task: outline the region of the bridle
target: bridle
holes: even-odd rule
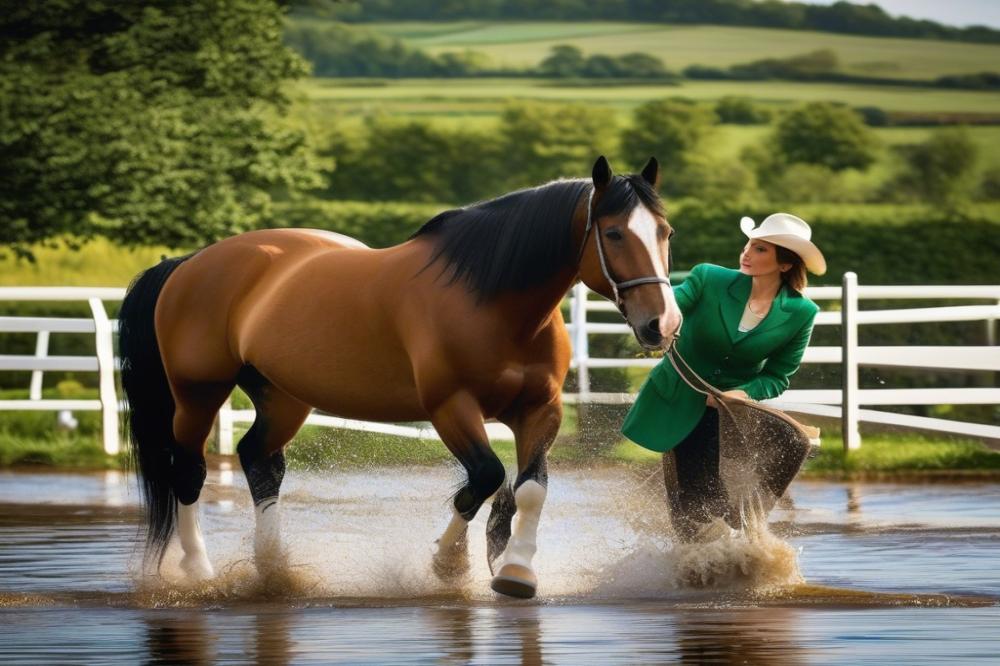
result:
[[[624,303],[620,294],[627,289],[646,284],[664,284],[668,287],[672,286],[668,277],[642,277],[619,282],[613,278],[608,267],[599,228],[595,233],[595,241],[600,265],[603,275],[611,287],[615,304],[623,316],[627,318]],[[593,202],[595,189],[591,189],[588,197],[587,208],[587,220],[585,230],[576,261],[578,266],[583,255],[591,229],[596,226],[596,221],[593,215]]]

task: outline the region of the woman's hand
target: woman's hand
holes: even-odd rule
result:
[[[733,398],[744,400],[749,400],[749,396],[745,391],[739,390],[732,390],[721,393],[723,396]],[[712,395],[707,395],[706,406],[718,409],[718,403]]]

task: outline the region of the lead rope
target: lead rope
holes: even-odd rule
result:
[[[688,386],[697,392],[707,396],[710,395],[715,399],[716,403],[726,410],[727,415],[736,426],[744,445],[747,446],[746,436],[728,404],[728,400],[734,400],[723,395],[721,391],[706,381],[691,368],[676,349],[677,337],[676,335],[667,350],[666,354],[675,370]],[[704,389],[697,386],[686,376],[685,371],[701,384]],[[684,366],[684,371],[681,370],[680,365]]]

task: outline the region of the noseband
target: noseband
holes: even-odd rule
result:
[[[642,277],[619,282],[613,278],[608,267],[599,228],[595,233],[595,241],[600,265],[603,275],[611,287],[615,304],[623,316],[627,318],[624,303],[620,294],[628,289],[645,284],[664,284],[670,287],[669,277]],[[577,266],[581,261],[591,229],[597,225],[593,213],[593,207],[594,189],[591,189],[588,199],[587,210],[587,220],[584,234],[577,257]]]

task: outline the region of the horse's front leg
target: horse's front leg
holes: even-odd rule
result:
[[[508,486],[494,500],[488,527],[488,552],[494,576],[490,585],[495,591],[511,596],[529,598],[534,597],[537,587],[537,578],[531,563],[535,554],[538,523],[547,492],[547,452],[558,432],[562,416],[561,397],[557,392],[548,401],[519,407],[502,419],[514,430],[518,461],[518,476],[512,488]]]
[[[475,398],[469,393],[462,391],[453,395],[432,411],[432,422],[445,444],[466,470],[468,480],[453,498],[453,513],[448,526],[439,540],[433,563],[434,569],[438,576],[444,579],[454,578],[465,573],[468,567],[467,541],[466,537],[468,525],[484,502],[502,485],[505,477],[505,470],[499,459],[489,446],[481,410]]]

